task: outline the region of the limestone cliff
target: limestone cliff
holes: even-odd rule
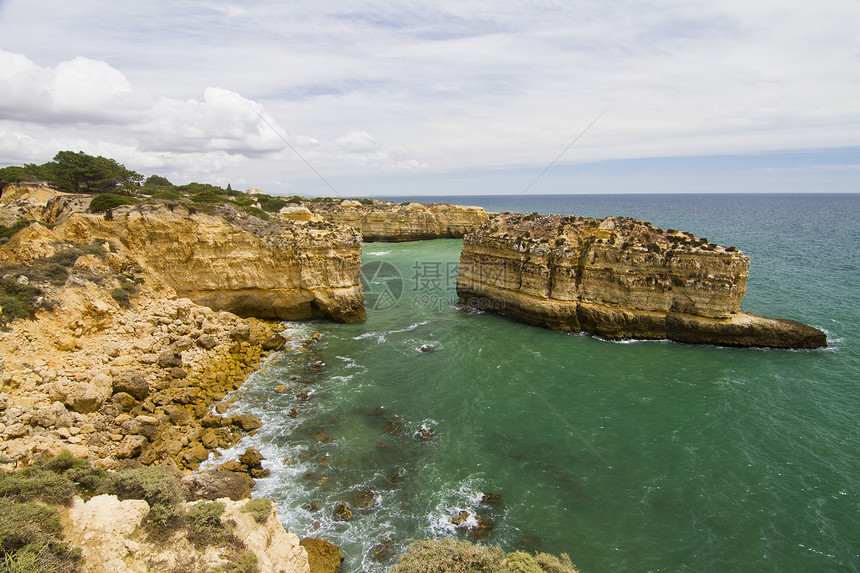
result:
[[[81,568],[84,573],[149,573],[179,571],[202,571],[229,570],[235,559],[229,548],[217,547],[199,548],[189,539],[186,530],[177,530],[167,542],[146,536],[144,520],[151,509],[145,500],[129,499],[121,501],[112,495],[98,495],[85,502],[76,496],[70,509],[64,511],[63,521],[65,537],[73,546],[81,548],[84,560]],[[256,558],[257,570],[263,573],[309,573],[307,553],[294,533],[286,531],[278,519],[274,505],[265,520],[257,521],[244,508],[249,502],[224,498],[217,501],[224,506],[224,512],[219,518],[222,524],[229,524],[234,534]]]
[[[64,193],[42,184],[17,183],[6,185],[2,190],[0,197],[0,225],[10,226],[19,220],[36,221],[47,224],[54,224],[75,212],[85,211],[93,197],[89,195]]]
[[[565,332],[583,331],[610,339],[660,339],[724,345],[793,348],[813,348],[827,345],[824,332],[792,321],[763,318],[738,310],[744,294],[750,259],[734,249],[718,246],[687,233],[655,228],[649,223],[615,216],[601,220],[569,216],[505,213],[465,237],[457,286],[460,303],[468,307],[501,312],[523,321]]]
[[[462,206],[443,203],[410,203],[405,205],[376,200],[361,202],[353,200],[345,200],[338,202],[309,201],[304,204],[312,211],[328,221],[358,229],[364,241],[369,242],[377,241],[396,242],[446,238],[459,238],[478,228],[489,220],[489,215],[480,207]]]
[[[359,322],[364,319],[363,294],[359,279],[360,269],[361,238],[356,231],[323,222],[300,222],[276,218],[266,221],[229,207],[218,207],[208,214],[185,204],[156,204],[116,207],[109,216],[75,212],[52,230],[36,224],[14,236],[5,250],[4,261],[28,263],[28,257],[37,258],[49,255],[52,244],[71,241],[76,243],[107,242],[118,257],[141,270],[152,281],[172,288],[179,295],[216,310],[225,310],[241,316],[280,319],[301,319],[325,317],[341,322]]]

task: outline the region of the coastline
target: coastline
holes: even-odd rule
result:
[[[19,369],[20,371],[13,373],[18,376],[11,376],[7,382],[17,384],[22,388],[26,388],[28,392],[31,390],[30,386],[34,384],[37,386],[41,386],[45,384],[45,381],[41,378],[43,374],[47,374],[48,377],[50,377],[50,373],[45,371],[44,365],[31,364],[30,366],[26,366],[23,368]],[[74,365],[77,367],[70,372],[67,372],[67,374],[72,374],[71,378],[67,377],[72,382],[78,382],[77,377],[85,370],[87,366],[91,366],[97,364],[94,360],[92,363],[83,362],[79,365]],[[178,310],[175,318],[171,317],[171,312],[167,312],[163,318],[172,318],[168,323],[161,322],[161,319],[153,323],[152,323],[156,328],[160,330],[161,326],[167,326],[168,334],[170,334],[171,326],[173,326],[175,321],[180,319]],[[191,365],[191,355],[194,353],[189,353],[189,361],[187,364],[184,362],[185,358],[183,356],[183,366],[171,366],[168,368],[184,368],[187,374],[186,379],[191,378],[192,374],[188,374],[188,368],[184,367]],[[89,301],[93,303],[90,307],[91,310],[98,310],[99,308],[104,309],[103,303],[107,300],[107,305],[110,306],[110,301],[106,299],[100,302],[93,301]],[[62,325],[69,333],[72,338],[76,337],[75,331],[79,328],[84,328],[79,325],[75,325],[75,328],[73,328],[68,325]],[[183,449],[176,453],[181,455],[184,463],[194,463],[193,456],[189,459],[185,459],[185,454],[191,452],[189,448],[186,453]],[[106,328],[123,328],[129,326],[129,323],[124,324],[114,323],[109,323],[105,322]],[[54,344],[55,350],[59,350],[60,346],[68,342],[68,338],[62,341],[59,338],[51,343]],[[238,324],[228,320],[228,321],[223,324],[224,328],[232,332],[234,326]],[[86,437],[89,433],[89,427],[86,432],[82,432],[79,426],[77,434],[73,434],[72,437]],[[247,349],[253,346],[249,341],[248,346],[243,346],[241,342],[238,345],[234,344],[236,341],[231,339],[233,346],[241,350],[243,348]],[[246,360],[238,359],[239,364],[235,366],[241,370],[244,366],[248,366],[247,362]],[[125,361],[124,354],[121,350],[114,359],[119,358],[119,362]],[[21,338],[29,343],[31,341],[26,338],[27,336],[33,338],[33,333],[27,333],[26,336],[22,335]],[[143,352],[139,355],[144,356],[142,355],[146,354],[150,355],[155,354],[157,359],[160,353],[150,352]],[[85,329],[83,329],[80,334],[85,338],[93,334],[94,333],[90,333],[84,332]],[[42,382],[41,385],[32,378],[33,373],[34,374],[39,377]],[[193,317],[199,315],[195,309],[192,306],[190,313]],[[190,405],[192,411],[194,406],[193,401],[185,404],[179,404],[184,407]],[[136,421],[141,423],[145,427],[144,420],[138,420],[136,415],[132,421]],[[243,377],[243,381],[247,379],[247,374],[254,370],[248,370]],[[179,342],[179,338],[175,339],[177,340],[172,340],[167,346],[174,344],[175,342]],[[218,386],[218,381],[216,378],[213,383],[215,386],[212,387]],[[135,320],[131,320],[131,325],[134,329],[135,324]],[[168,298],[175,297],[175,294],[167,294]],[[135,350],[144,350],[142,349],[134,348],[134,344],[132,342],[132,349]],[[73,350],[72,352],[83,350],[82,348],[78,348]],[[177,329],[182,329],[182,326],[176,324]],[[19,350],[22,349],[26,350],[25,345],[19,348]],[[105,361],[101,361],[102,366],[103,365],[108,363]],[[102,316],[96,313],[91,316]],[[178,303],[182,299],[175,298]],[[226,386],[222,386],[221,389],[222,390],[226,389]],[[181,306],[186,304],[185,302],[181,302]],[[147,356],[147,360],[151,359],[151,356]],[[132,432],[134,424],[128,424],[132,427]],[[69,411],[69,406],[66,406],[66,410]],[[144,292],[141,296],[147,296]],[[104,342],[110,342],[106,338]],[[219,425],[218,430],[223,429]],[[191,327],[190,321],[187,326]],[[183,446],[184,447],[190,445],[190,443]],[[193,341],[194,337],[189,336]],[[180,346],[185,345],[184,341]],[[184,351],[180,351],[181,356]],[[229,418],[232,416],[225,416],[224,417]],[[128,420],[124,420],[124,423],[129,421]],[[145,416],[147,415],[142,413],[141,415]],[[111,358],[109,354],[107,358]],[[250,357],[249,360],[254,361]],[[78,366],[84,367],[80,369]],[[111,374],[109,370],[107,374]],[[41,432],[37,429],[37,433]],[[228,366],[229,369],[233,367]],[[163,291],[166,293],[169,291]],[[214,323],[214,320],[210,321]],[[228,333],[228,339],[229,337],[229,331]],[[65,352],[69,352],[67,349]],[[67,398],[63,398],[64,401]],[[125,437],[123,434],[123,440]],[[122,372],[117,371],[121,374]],[[15,378],[14,383],[13,378]],[[76,412],[79,414],[81,412]],[[120,444],[122,441],[120,439]],[[196,349],[193,350],[196,352]],[[220,334],[224,334],[223,332]],[[10,363],[12,362],[10,359]]]

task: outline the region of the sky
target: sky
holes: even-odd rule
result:
[[[111,157],[145,176],[159,174],[178,184],[198,181],[283,195],[419,195],[682,192],[860,192],[860,3],[856,0],[501,0],[299,1],[244,0],[240,3],[206,1],[0,0],[0,166],[45,162],[64,149]]]

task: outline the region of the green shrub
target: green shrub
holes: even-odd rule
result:
[[[178,527],[182,522],[184,516],[183,509],[183,498],[176,480],[161,467],[151,466],[108,474],[100,488],[100,493],[115,494],[120,500],[133,499],[144,499],[150,506],[150,512],[146,520],[158,527]]]
[[[534,558],[526,552],[516,551],[508,554],[500,565],[500,570],[505,571],[509,571],[512,573],[544,573],[542,569]]]
[[[182,194],[175,189],[162,189],[152,194],[151,197],[152,199],[173,200],[177,200],[182,198]]]
[[[436,541],[418,541],[410,545],[407,551],[389,571],[389,573],[467,573],[485,571],[492,571],[492,566],[503,558],[503,552],[497,547],[489,548],[453,539],[444,539]]]
[[[506,554],[499,547],[487,547],[453,539],[419,541],[412,544],[387,573],[570,573],[577,573],[568,556],[563,554],[560,559],[551,555],[540,553],[534,556],[518,551]]]
[[[47,262],[38,266],[31,278],[38,280],[46,280],[55,286],[61,286],[65,284],[68,278],[69,274],[68,268],[60,263],[51,262]]]
[[[31,503],[17,503],[0,497],[0,571],[11,573],[64,573],[77,571],[80,558],[80,550],[70,549],[61,539],[61,528],[59,515],[56,511]]]
[[[0,242],[6,242],[19,231],[29,226],[32,221],[24,220],[20,220],[8,227],[0,225]]]
[[[242,506],[241,511],[251,513],[255,521],[259,523],[264,523],[270,515],[272,506],[272,501],[267,498],[257,498],[248,501]]]
[[[545,573],[578,573],[570,558],[567,553],[562,553],[560,557],[545,553],[537,552],[534,557],[536,562]]]
[[[131,197],[109,193],[102,193],[94,196],[90,203],[88,210],[92,213],[100,213],[124,205],[128,205],[138,203],[135,199]]]
[[[41,458],[34,463],[34,467],[62,475],[76,485],[79,490],[87,493],[96,492],[108,475],[103,469],[94,467],[85,459],[75,457],[67,451],[63,451],[58,455],[51,458]]]
[[[264,211],[258,208],[251,206],[248,206],[243,209],[250,214],[262,220],[267,221],[270,219],[270,216]]]
[[[187,515],[190,529],[190,539],[197,548],[222,545],[231,540],[231,533],[221,522],[220,518],[226,508],[222,502],[207,501],[197,503],[189,508]]]
[[[256,554],[246,549],[241,551],[231,567],[226,568],[227,573],[259,573],[260,570]]]
[[[115,288],[111,290],[111,297],[122,307],[127,309],[130,305],[130,295],[128,291],[122,288]]]
[[[32,503],[14,502],[10,499],[0,498],[0,514],[4,515],[0,523],[0,541],[3,551],[7,551],[20,548],[37,540],[41,537],[47,535],[59,535],[62,530],[58,513],[46,507]]]
[[[75,484],[66,476],[41,468],[37,464],[10,474],[0,473],[0,497],[21,502],[27,502],[37,500],[50,504],[59,505],[66,505],[70,503],[75,493]]]
[[[287,204],[287,201],[284,199],[265,196],[258,199],[262,209],[267,212],[277,212]]]
[[[191,196],[191,200],[197,203],[224,203],[224,198],[212,192],[208,191],[203,191],[205,192],[198,193]]]
[[[151,175],[145,179],[143,185],[143,189],[162,188],[169,188],[173,186],[171,182],[167,179],[161,176],[157,175]]]
[[[0,279],[0,310],[0,324],[5,326],[10,322],[16,319],[33,318],[35,311],[35,300],[41,293],[40,289],[27,285],[20,285],[12,278]]]

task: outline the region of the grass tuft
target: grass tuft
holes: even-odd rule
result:
[[[418,541],[412,544],[387,573],[570,573],[578,573],[566,554],[559,558],[541,553],[534,556],[518,551],[507,554],[498,547],[487,547],[455,539]]]

